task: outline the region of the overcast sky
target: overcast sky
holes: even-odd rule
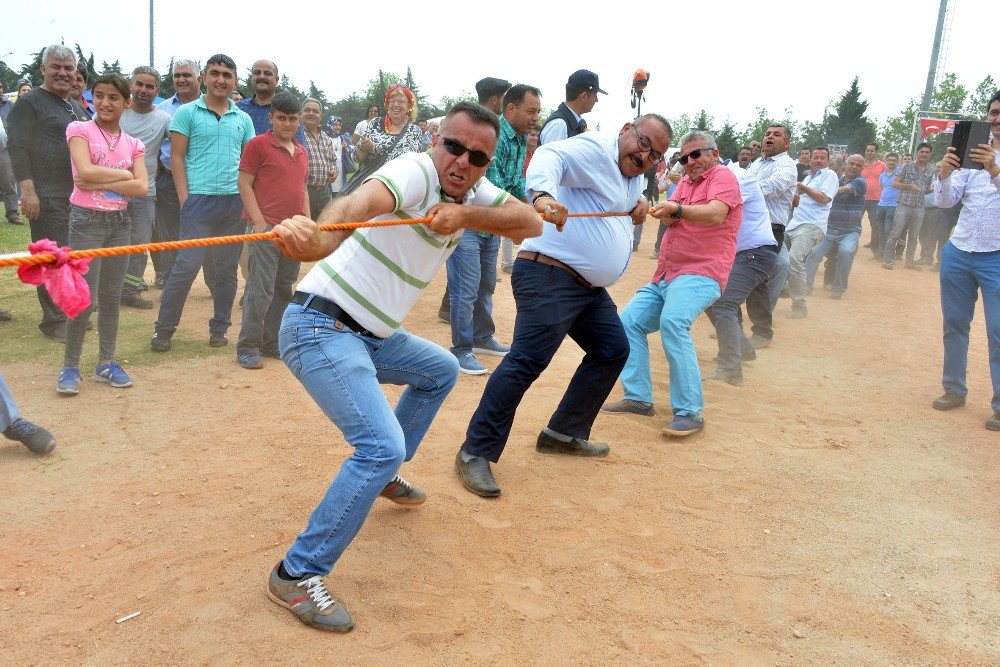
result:
[[[611,130],[632,117],[629,94],[633,71],[641,67],[652,73],[642,110],[659,112],[670,118],[704,108],[721,123],[728,117],[741,129],[755,117],[755,107],[763,106],[776,115],[791,106],[795,120],[821,121],[824,105],[840,96],[857,74],[872,118],[879,122],[899,112],[909,99],[923,94],[940,0],[843,0],[831,2],[771,1],[552,3],[397,2],[323,3],[309,13],[295,10],[315,3],[245,1],[221,4],[178,0],[156,0],[155,64],[164,73],[171,56],[203,60],[219,51],[234,57],[242,75],[256,58],[269,58],[303,90],[311,79],[333,100],[363,89],[379,68],[402,75],[409,64],[422,93],[433,99],[474,90],[474,81],[488,75],[541,87],[544,106],[553,110],[563,98],[566,76],[580,67],[595,71],[606,91],[587,121]],[[3,59],[15,70],[46,43],[78,43],[99,62],[120,60],[125,70],[149,61],[147,0],[100,0],[84,3],[54,0],[36,5],[18,3],[16,25],[4,30]],[[1000,82],[1000,64],[988,51],[995,43],[996,0],[951,0],[953,17],[943,70],[954,71],[971,91],[989,73]]]

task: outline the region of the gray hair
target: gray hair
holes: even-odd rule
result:
[[[132,79],[134,80],[137,75],[142,74],[146,74],[151,76],[159,82],[161,77],[158,71],[152,67],[143,65],[135,68],[132,73]]]
[[[178,67],[191,67],[196,74],[200,71],[200,67],[199,63],[193,60],[189,59],[178,59],[173,62],[171,73],[172,76],[174,70]]]
[[[702,140],[707,142],[709,148],[717,151],[717,145],[714,135],[708,132],[699,130],[693,130],[685,134],[681,139],[678,146],[683,146],[695,140]]]
[[[318,99],[312,98],[307,98],[302,103],[303,109],[306,103],[313,102],[319,107],[321,114],[323,110],[323,105]]]
[[[41,62],[46,63],[52,60],[72,60],[76,63],[76,56],[72,49],[60,44],[56,44],[45,47],[42,52]]]

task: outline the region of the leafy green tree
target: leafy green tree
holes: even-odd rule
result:
[[[859,84],[859,80],[856,75],[848,89],[833,106],[833,112],[827,116],[824,123],[828,142],[836,144],[847,144],[849,153],[862,153],[865,145],[875,140],[876,134],[876,125],[865,115],[869,105],[867,101],[862,99]]]
[[[793,149],[793,153],[804,148],[811,148],[819,146],[824,146],[828,144],[825,128],[825,123],[827,115],[825,111],[823,121],[817,124],[810,121],[804,121],[798,140],[793,143],[793,146],[798,146],[797,150]]]
[[[41,67],[42,49],[32,55],[32,60],[24,65],[19,73],[19,79],[28,78],[31,82],[34,88],[41,85],[43,81],[40,69]]]
[[[740,147],[742,145],[736,132],[734,124],[727,119],[716,136],[716,141],[720,155],[723,159],[728,158],[732,158],[737,154]],[[678,134],[674,141],[680,138]]]
[[[935,88],[930,101],[929,110],[953,113],[960,113],[964,107],[968,96],[968,92],[965,86],[957,82],[957,77],[955,73],[946,73]]]
[[[970,118],[980,119],[985,117],[987,109],[986,107],[988,100],[997,92],[998,87],[992,76],[988,75],[976,88],[969,98],[963,111]]]
[[[175,93],[175,91],[172,80],[172,71],[174,63],[174,58],[171,57],[169,64],[165,71],[161,72],[160,91],[160,96],[165,99],[172,97]]]
[[[679,142],[680,138],[693,128],[693,122],[689,114],[683,113],[676,117],[671,123],[675,136],[675,141]]]
[[[305,96],[308,98],[316,99],[320,105],[321,111],[325,117],[328,113],[330,107],[330,103],[326,96],[325,92],[317,88],[314,81],[310,80],[308,89]]]
[[[913,126],[919,104],[915,98],[911,98],[906,106],[899,114],[889,117],[880,129],[879,136],[880,150],[886,152],[909,153],[912,138]]]
[[[693,125],[691,129],[708,132],[714,134],[715,132],[713,128],[715,121],[713,117],[709,116],[705,109],[701,109],[694,118],[692,122]]]
[[[3,85],[5,93],[16,92],[17,83],[20,77],[17,72],[10,68],[4,61],[0,60],[0,81]]]

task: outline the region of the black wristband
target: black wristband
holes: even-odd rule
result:
[[[677,219],[681,219],[682,215],[682,205],[677,202],[673,202],[677,205],[677,209],[675,213],[671,215],[672,218]]]
[[[553,196],[548,193],[543,191],[538,193],[533,197],[532,202],[533,206],[540,199],[547,198],[555,200]]]

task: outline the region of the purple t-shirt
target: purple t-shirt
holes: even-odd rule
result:
[[[66,131],[67,142],[74,137],[81,137],[88,141],[91,164],[112,169],[131,170],[135,161],[145,155],[145,148],[141,142],[123,131],[117,136],[103,132],[94,121],[74,121],[69,124]],[[117,211],[126,209],[129,197],[113,192],[104,190],[84,191],[74,186],[69,202],[85,208],[108,211]],[[74,179],[78,176],[75,163],[72,167]]]

